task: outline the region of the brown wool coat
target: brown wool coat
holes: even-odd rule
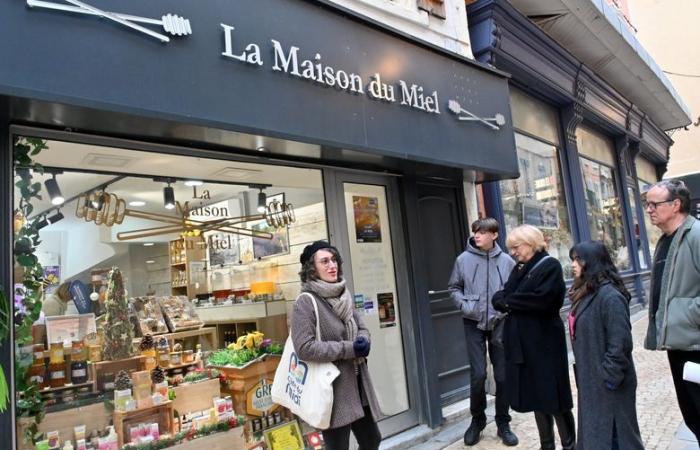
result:
[[[321,362],[333,362],[341,372],[333,382],[334,400],[329,429],[348,425],[364,416],[363,403],[360,394],[354,362],[355,358],[352,341],[347,340],[347,333],[344,325],[327,302],[317,296],[317,302],[320,319],[321,341],[316,341],[316,319],[311,294],[303,293],[296,299],[293,310],[291,332],[294,347],[299,357],[303,360]],[[363,390],[375,421],[380,418],[381,414],[366,362],[359,366]],[[359,327],[358,336],[363,336],[370,340],[370,335],[360,315],[354,310],[354,317]]]

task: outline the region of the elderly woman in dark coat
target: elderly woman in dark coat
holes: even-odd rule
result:
[[[294,305],[291,331],[294,347],[302,360],[322,362],[333,362],[341,372],[333,383],[334,399],[329,429],[322,431],[326,450],[348,450],[351,430],[358,442],[360,450],[377,450],[381,441],[381,435],[376,422],[380,416],[380,411],[367,366],[366,359],[370,351],[370,335],[359,314],[355,311],[353,298],[342,276],[342,261],[338,250],[325,241],[316,241],[305,248],[300,258],[302,290]],[[316,318],[312,298],[316,298],[321,334],[321,341],[316,340]]]
[[[632,356],[633,345],[628,305],[630,297],[606,248],[602,243],[589,241],[578,244],[570,250],[574,282],[569,292],[572,303],[569,319],[569,330],[576,361],[576,379],[578,391],[578,450],[621,449],[630,450],[643,449],[636,413],[636,393],[637,381]]]
[[[542,450],[555,450],[554,423],[555,421],[564,450],[573,450],[575,446],[575,424],[572,411],[573,405],[569,377],[564,325],[559,315],[566,291],[562,268],[558,260],[548,255],[545,249],[544,236],[540,230],[530,225],[522,225],[508,232],[507,245],[518,264],[511,274],[503,289],[493,296],[493,305],[497,310],[508,313],[504,326],[503,337],[506,360],[506,374],[508,399],[514,411],[523,412],[534,411]]]

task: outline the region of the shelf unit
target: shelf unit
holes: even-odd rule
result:
[[[174,240],[169,243],[169,263],[170,269],[171,291],[171,295],[184,295],[191,299],[195,297],[196,295],[207,291],[206,278],[202,277],[202,282],[197,285],[196,276],[194,266],[201,264],[206,260],[206,249],[204,239],[201,237],[185,237]]]

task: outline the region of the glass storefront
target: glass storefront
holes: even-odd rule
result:
[[[501,189],[506,228],[510,229],[522,224],[528,224],[536,226],[542,230],[547,241],[549,254],[560,260],[567,278],[571,277],[570,261],[568,253],[573,244],[570,224],[559,163],[558,149],[554,146],[521,134],[515,134],[520,173],[520,177],[515,180],[501,181]]]

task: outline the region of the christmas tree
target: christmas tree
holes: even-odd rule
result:
[[[119,269],[114,267],[109,275],[109,281],[105,303],[106,312],[104,330],[103,356],[105,360],[116,360],[128,358],[132,355],[133,328],[128,316],[128,305],[125,292],[122,275]]]

